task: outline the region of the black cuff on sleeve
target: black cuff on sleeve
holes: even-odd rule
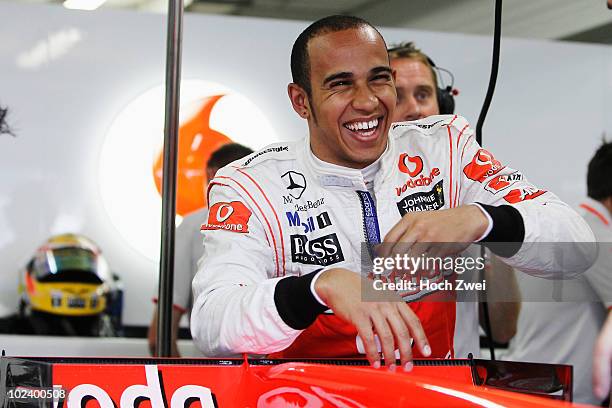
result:
[[[516,254],[520,248],[525,236],[525,230],[524,221],[519,211],[515,208],[509,205],[494,206],[478,203],[490,216],[493,221],[493,226],[490,232],[481,242],[488,243],[487,247],[495,254],[504,257],[510,257]],[[501,245],[491,245],[490,243],[505,243]],[[518,245],[510,245],[510,243],[515,243]]]
[[[329,308],[320,304],[313,295],[310,288],[312,280],[320,270],[298,277],[295,276],[287,277],[278,281],[275,288],[274,301],[278,312],[283,321],[292,328],[297,330],[301,330],[305,329],[313,323],[320,314],[326,311]]]

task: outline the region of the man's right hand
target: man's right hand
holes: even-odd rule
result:
[[[376,334],[380,340],[384,360],[392,371],[396,368],[395,348],[399,349],[401,365],[407,371],[412,370],[412,360],[411,341],[413,337],[423,356],[429,356],[431,352],[426,336],[419,320],[415,314],[401,298],[397,293],[386,291],[377,292],[373,288],[370,281],[349,270],[341,268],[335,268],[323,271],[315,283],[315,290],[317,294],[336,315],[355,326],[363,342],[367,358],[372,366],[376,368],[380,367],[380,357],[375,338]],[[380,298],[379,302],[362,302],[362,294],[366,296]]]

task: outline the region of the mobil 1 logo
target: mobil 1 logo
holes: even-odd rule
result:
[[[286,212],[290,227],[291,226],[300,226],[304,228],[304,233],[307,234],[314,231],[318,228],[319,229],[323,229],[327,227],[332,225],[329,215],[326,211],[316,216],[317,217],[309,216],[303,217],[301,218],[299,213],[297,211],[293,212]],[[315,217],[316,219],[316,226],[315,223]]]
[[[318,238],[309,239],[306,235],[290,235],[291,245],[291,250],[292,262],[304,264],[327,266],[333,264],[344,261],[343,253],[338,239],[336,234],[332,233]]]

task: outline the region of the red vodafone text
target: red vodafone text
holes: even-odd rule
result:
[[[440,171],[437,167],[432,169],[429,176],[424,176],[426,175],[421,174],[419,178],[407,180],[401,187],[396,187],[397,196],[399,196],[403,193],[406,192],[407,188],[412,188],[425,186],[429,186],[432,182],[434,178],[440,175]]]
[[[111,396],[116,390],[106,390],[100,386],[93,384],[80,384],[71,388],[67,398],[67,408],[79,408],[91,400],[96,400],[100,408],[131,407],[138,406],[142,400],[148,400],[152,408],[181,408],[198,399],[202,408],[215,408],[215,403],[210,388],[198,385],[184,385],[176,389],[171,396],[163,393],[164,385],[160,383],[160,377],[157,365],[145,365],[146,384],[128,385],[121,393],[119,401],[114,400]],[[168,397],[170,397],[169,406],[167,403]]]

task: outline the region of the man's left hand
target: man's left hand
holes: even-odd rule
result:
[[[444,256],[459,252],[464,249],[471,243],[480,238],[485,232],[488,226],[488,219],[476,205],[466,205],[455,208],[436,211],[416,212],[407,213],[385,236],[379,255],[385,257],[398,253],[405,252],[405,248],[414,247],[412,251],[414,254],[427,252],[432,243],[447,243],[452,245],[436,246],[434,255]]]

